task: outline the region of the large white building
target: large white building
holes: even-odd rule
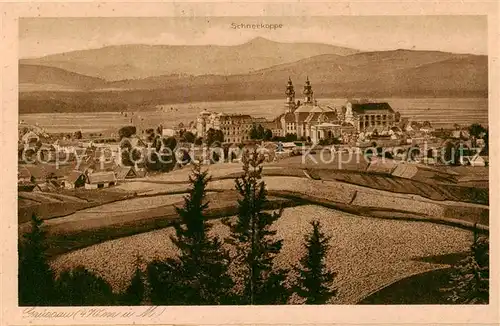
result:
[[[238,114],[231,114],[215,113],[204,110],[199,115],[197,119],[197,136],[205,138],[208,130],[210,129],[221,130],[224,136],[224,142],[239,143],[250,139],[249,134],[252,126],[255,121],[250,115]]]
[[[278,116],[275,120],[281,128],[281,136],[288,134],[295,134],[299,138],[310,138],[313,142],[317,142],[321,139],[335,137],[352,138],[354,134],[378,128],[378,131],[395,126],[399,119],[399,114],[392,109],[388,103],[360,103],[347,101],[345,105],[338,109],[327,106],[320,106],[314,98],[312,86],[308,78],[306,80],[303,91],[304,98],[303,102],[295,101],[295,92],[293,84],[289,77],[285,92],[286,97],[285,112]]]

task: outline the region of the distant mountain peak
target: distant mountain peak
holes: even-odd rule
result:
[[[274,43],[278,43],[276,42],[263,37],[259,36],[258,36],[245,43],[246,44],[257,44]]]
[[[21,63],[56,67],[84,75],[101,78],[110,81],[129,79],[140,79],[150,77],[175,74],[202,75],[233,75],[242,74],[286,63],[290,63],[324,54],[347,55],[358,52],[357,50],[318,43],[297,43],[279,42],[262,37],[255,37],[246,43],[228,46],[198,45],[194,46],[160,45],[130,44],[124,45],[115,45],[102,48],[68,52],[37,58],[21,60]],[[192,51],[195,46],[196,51]]]

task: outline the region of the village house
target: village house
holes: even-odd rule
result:
[[[162,131],[162,136],[165,137],[174,137],[176,135],[176,131],[174,129],[168,128],[163,128]]]
[[[30,182],[34,181],[34,177],[32,180],[32,175],[29,169],[24,166],[20,165],[19,167],[18,165],[18,183],[25,182]]]
[[[44,183],[36,184],[34,188],[31,190],[34,192],[56,192],[59,187],[58,185],[50,182],[46,182]]]
[[[32,191],[33,189],[36,185],[29,170],[25,167],[23,166],[19,166],[18,169],[18,191]]]
[[[28,170],[31,175],[32,179],[31,180],[37,184],[42,183],[49,181],[56,181],[59,183],[64,180],[66,176],[69,172],[73,170],[73,166],[69,165],[63,165],[57,166],[54,164],[28,164],[23,166]]]
[[[84,173],[80,171],[72,171],[66,176],[65,180],[61,182],[61,187],[62,187],[66,189],[74,189],[84,187],[86,182],[86,177]]]
[[[113,186],[117,184],[117,180],[114,171],[104,171],[102,172],[92,172],[87,174],[86,177],[85,189],[98,189],[107,188]]]
[[[21,141],[26,145],[31,145],[37,143],[39,140],[40,142],[40,137],[33,131],[29,130],[31,131],[26,132],[21,138]]]
[[[128,166],[118,165],[114,170],[115,175],[117,180],[120,181],[128,179],[139,178],[143,178],[146,174],[146,173],[145,169],[140,168],[136,166]]]

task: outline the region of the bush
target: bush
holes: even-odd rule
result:
[[[196,137],[193,133],[189,131],[185,131],[182,135],[183,142],[184,141],[188,143],[194,143],[196,139]]]
[[[451,303],[460,304],[488,304],[489,300],[489,239],[485,236],[479,236],[475,231],[473,243],[467,257],[454,266],[449,287],[441,290],[447,294],[447,298]]]
[[[119,129],[118,133],[120,140],[124,138],[128,138],[136,134],[136,130],[137,131],[135,126],[126,126]]]

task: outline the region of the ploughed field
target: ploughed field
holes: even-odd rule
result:
[[[371,293],[385,286],[408,276],[434,269],[446,267],[445,263],[427,262],[420,257],[443,255],[467,251],[473,238],[471,232],[463,229],[431,223],[376,219],[358,216],[315,205],[305,205],[285,209],[282,216],[272,227],[278,231],[277,237],[284,239],[284,247],[275,262],[275,266],[284,267],[292,267],[304,253],[303,242],[304,235],[310,231],[309,221],[316,219],[321,221],[325,233],[332,237],[330,243],[331,248],[327,256],[327,267],[338,273],[334,286],[338,288],[338,295],[331,303],[355,304]],[[58,270],[79,265],[83,265],[100,275],[110,282],[116,291],[123,290],[133,275],[135,258],[140,256],[144,264],[156,258],[174,257],[176,250],[169,236],[175,233],[172,227],[162,229],[108,241],[58,256],[52,261],[52,265]],[[230,231],[219,220],[215,220],[210,234],[215,236],[226,237]]]
[[[307,164],[299,167],[296,156],[264,166],[264,175],[269,197],[268,209],[315,204],[359,216],[389,219],[428,221],[469,228],[475,223],[487,228],[489,224],[489,209],[487,205],[457,196],[449,191],[444,191],[441,185],[365,172],[362,168],[355,170],[339,170]],[[19,193],[19,229],[20,235],[30,228],[28,222],[32,211],[44,219],[49,236],[49,255],[54,256],[103,242],[167,227],[177,218],[175,207],[182,206],[184,194],[190,189],[187,180],[191,169],[186,168],[123,183],[111,188],[97,191],[70,190],[59,193]],[[234,177],[241,173],[241,164],[213,164],[208,167],[212,180],[208,185],[207,199],[211,202],[207,214],[211,218],[236,215],[238,195],[234,189]],[[463,193],[469,193],[477,188],[462,187],[457,184]],[[485,179],[484,170],[476,177]],[[488,189],[481,189],[487,196]],[[473,171],[467,170],[469,178]]]

